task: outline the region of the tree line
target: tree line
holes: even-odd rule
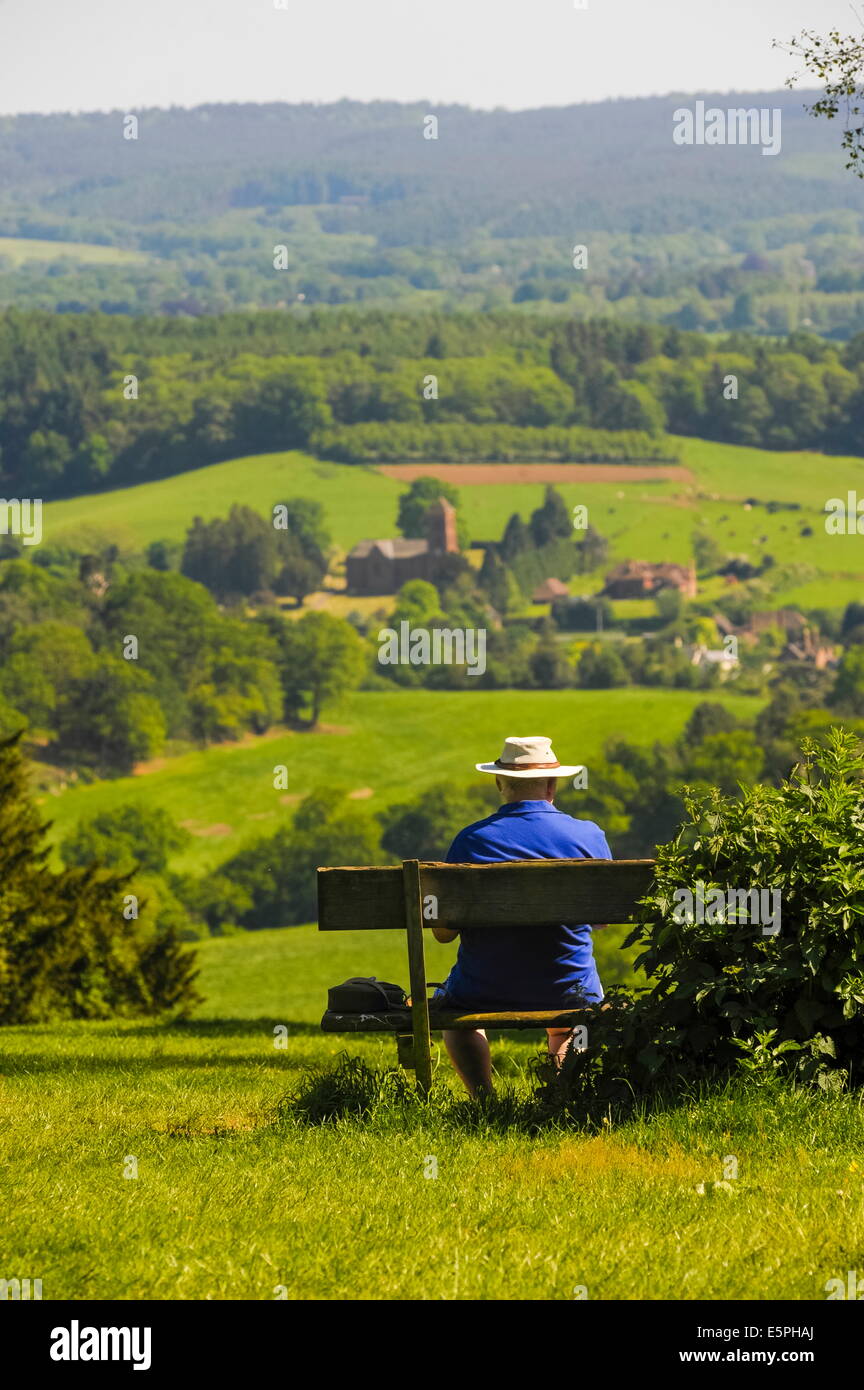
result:
[[[297,448],[349,463],[398,458],[587,459],[674,458],[678,452],[666,431],[753,446],[859,452],[864,411],[864,334],[842,346],[800,333],[774,343],[736,334],[721,342],[674,329],[503,315],[438,317],[316,314],[301,323],[283,315],[231,315],[184,324],[86,315],[74,318],[10,311],[0,315],[0,474],[7,495],[54,497],[143,482],[236,456]]]

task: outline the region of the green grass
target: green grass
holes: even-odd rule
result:
[[[405,488],[396,481],[365,469],[321,462],[301,453],[277,453],[243,458],[187,472],[158,482],[48,504],[44,512],[43,531],[47,542],[79,539],[112,541],[126,548],[141,550],[155,539],[182,540],[195,514],[208,518],[227,515],[231,505],[238,501],[267,514],[276,503],[301,494],[323,502],[335,541],[346,549],[367,535],[389,534],[395,523],[398,495]]]
[[[484,691],[482,700],[472,691],[395,690],[391,693],[358,692],[325,714],[324,732],[278,734],[239,744],[226,744],[168,759],[147,775],[58,790],[41,798],[41,811],[53,823],[52,839],[61,839],[77,819],[138,798],[166,810],[179,822],[192,822],[193,844],[175,863],[176,869],[202,871],[233,854],[244,839],[275,830],[292,808],[282,797],[298,798],[320,786],[340,787],[349,792],[371,787],[374,796],[357,804],[378,810],[394,799],[411,799],[422,786],[445,779],[460,787],[478,778],[473,765],[484,756],[496,757],[504,737],[513,731],[548,733],[559,756],[590,766],[609,738],[618,735],[643,743],[675,740],[704,692],[625,688],[607,691]],[[720,698],[739,717],[752,718],[761,703],[755,698],[724,693]],[[273,789],[273,769],[283,763],[288,769],[288,791]]]
[[[78,242],[24,238],[0,237],[0,258],[8,258],[14,269],[30,261],[49,262],[68,260],[83,264],[141,264],[150,261],[151,257],[143,252],[123,249],[111,246]]]
[[[768,552],[780,567],[793,563],[806,567],[772,597],[771,602],[813,601],[814,606],[842,606],[864,581],[864,557],[859,536],[829,536],[824,529],[826,499],[854,490],[864,495],[864,461],[799,452],[779,453],[683,438],[681,466],[695,477],[660,481],[599,484],[562,484],[559,488],[568,506],[586,504],[592,524],[611,540],[611,559],[634,558],[689,563],[694,529],[708,530],[725,551],[758,560]],[[345,550],[365,537],[394,535],[398,498],[407,485],[369,469],[324,463],[297,452],[241,458],[142,486],[48,504],[44,514],[45,541],[86,540],[89,545],[110,541],[139,551],[154,539],[182,539],[193,517],[225,515],[238,498],[265,513],[278,501],[297,494],[322,501],[335,542]],[[543,483],[509,483],[504,465],[497,485],[460,485],[462,509],[471,534],[478,539],[497,538],[514,509],[526,517],[543,500]],[[801,511],[768,513],[764,507],[744,508],[747,497],[800,503]],[[429,464],[429,473],[452,478],[449,466]],[[812,527],[812,536],[800,537],[802,526]]]
[[[657,619],[657,607],[654,598],[646,598],[644,599],[625,599],[612,601],[613,618],[615,622],[625,622],[635,620]],[[578,586],[578,581],[574,581],[574,588]]]
[[[320,1064],[333,1064],[342,1050],[378,1069],[393,1065],[392,1041],[322,1036],[317,1028],[328,985],[357,972],[405,980],[404,942],[394,933],[320,934],[303,928],[209,940],[199,948],[206,1002],[188,1025],[70,1023],[5,1029],[0,1134],[4,1182],[3,1277],[42,1278],[44,1299],[273,1299],[572,1300],[582,1286],[590,1299],[824,1299],[826,1280],[860,1267],[864,1253],[864,1166],[861,1099],[738,1086],[594,1132],[550,1128],[533,1135],[519,1127],[471,1121],[436,1039],[436,1088],[431,1104],[379,1102],[368,1117],[305,1125],[284,1102]],[[526,1098],[539,1037],[493,1037],[497,1076]],[[618,973],[611,930],[597,935],[601,970],[608,981]],[[440,979],[454,948],[430,943],[429,976]],[[737,1159],[738,1177],[717,1190],[728,1155]],[[274,1027],[287,1025],[287,1047],[274,1047]]]

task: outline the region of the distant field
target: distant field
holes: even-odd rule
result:
[[[815,606],[841,606],[864,587],[864,536],[827,536],[824,527],[825,500],[853,490],[864,496],[864,461],[798,452],[780,453],[684,439],[681,470],[669,479],[631,482],[624,467],[614,482],[559,483],[567,505],[586,504],[591,523],[610,539],[612,557],[690,562],[692,531],[707,530],[726,551],[756,559],[771,553],[778,567],[793,563],[799,568],[772,602],[798,601]],[[321,462],[297,452],[237,459],[138,487],[48,504],[44,520],[46,542],[79,539],[113,541],[128,549],[143,549],[152,539],[181,539],[196,513],[206,518],[225,514],[239,500],[266,513],[278,501],[295,494],[317,498],[325,507],[335,542],[345,551],[362,538],[395,534],[396,503],[406,483],[370,469]],[[497,539],[514,509],[526,516],[542,501],[544,482],[513,482],[509,466],[495,469],[497,481],[460,485],[463,514],[475,539]],[[746,507],[748,500],[797,503],[800,509],[768,512],[764,506]],[[444,479],[452,476],[450,465],[429,465],[427,471]]]
[[[155,539],[181,540],[196,514],[206,519],[226,515],[236,501],[268,514],[276,502],[298,495],[315,498],[324,504],[335,542],[346,549],[365,536],[389,535],[395,525],[397,499],[405,486],[364,468],[326,463],[296,452],[242,458],[202,468],[149,484],[48,504],[43,515],[45,542],[81,537],[112,540],[128,549],[142,549]]]
[[[374,811],[393,801],[413,798],[418,790],[441,779],[460,787],[478,779],[473,764],[486,756],[495,757],[506,734],[549,733],[559,755],[589,766],[613,735],[644,743],[674,740],[704,693],[654,689],[625,688],[606,691],[484,691],[482,700],[472,692],[396,691],[389,693],[358,692],[325,714],[324,733],[280,733],[241,744],[226,744],[167,760],[146,775],[45,794],[40,811],[53,822],[52,839],[61,838],[78,818],[137,798],[166,809],[178,822],[189,822],[194,835],[192,846],[174,863],[178,870],[201,872],[229,857],[247,838],[276,829],[299,797],[321,786],[341,787],[347,792],[371,788],[374,795],[361,803]],[[719,698],[739,717],[752,718],[761,704],[757,699],[723,693]],[[288,767],[288,792],[273,790],[273,768],[280,763]]]
[[[70,241],[61,241],[21,238],[0,237],[0,258],[8,258],[16,268],[29,261],[52,261],[66,259],[82,264],[140,264],[150,261],[151,257],[144,252],[120,249],[116,247]]]

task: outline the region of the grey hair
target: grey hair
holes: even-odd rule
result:
[[[545,799],[549,777],[545,776],[534,778],[517,778],[499,774],[496,779],[502,796],[511,801],[519,799],[538,800]]]

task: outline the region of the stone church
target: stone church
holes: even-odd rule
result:
[[[352,549],[346,559],[347,588],[349,593],[360,595],[395,594],[405,582],[414,579],[424,579],[434,583],[443,556],[459,553],[455,508],[445,499],[440,498],[427,509],[427,539],[408,539],[404,538],[363,540]]]

